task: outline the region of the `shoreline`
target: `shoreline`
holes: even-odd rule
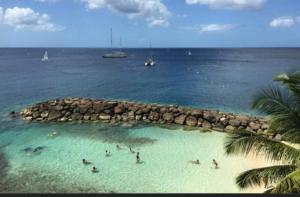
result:
[[[244,129],[249,132],[262,133],[266,132],[269,127],[265,118],[251,117],[253,116],[223,112],[216,110],[203,109],[187,107],[175,105],[153,104],[136,102],[132,102],[117,100],[100,99],[80,98],[72,98],[68,97],[66,98],[49,100],[44,102],[40,102],[24,108],[18,113],[24,121],[31,122],[39,122],[43,123],[52,122],[99,122],[115,124],[124,123],[129,125],[140,122],[164,125],[182,125],[194,128],[200,128],[222,132],[233,132]],[[17,112],[11,112],[11,116],[16,116]]]

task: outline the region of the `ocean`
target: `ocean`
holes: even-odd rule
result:
[[[258,90],[271,84],[274,75],[284,72],[291,72],[300,68],[300,48],[291,48],[191,49],[192,56],[187,55],[188,49],[122,49],[130,55],[124,59],[103,59],[102,55],[109,49],[57,48],[0,48],[0,55],[0,175],[0,192],[134,192],[147,193],[151,192],[182,193],[228,193],[245,192],[239,190],[233,180],[241,172],[254,167],[253,162],[242,156],[226,156],[223,149],[226,134],[217,132],[187,131],[183,128],[163,127],[152,125],[139,125],[132,128],[111,126],[104,124],[74,124],[70,123],[50,124],[25,123],[21,120],[10,119],[8,113],[13,110],[18,111],[23,107],[39,101],[70,96],[113,99],[150,103],[173,104],[200,108],[217,109],[229,112],[257,115],[250,107],[251,99]],[[128,151],[129,144],[140,153],[143,164],[135,164],[135,156]],[[144,61],[152,54],[157,63],[155,67],[148,68],[144,66]],[[217,170],[211,167],[211,159],[219,161],[221,167]],[[45,62],[40,61],[46,49],[50,60]],[[92,166],[86,166],[80,161],[84,158],[93,162]],[[98,168],[99,173],[94,174],[90,171],[93,164]],[[201,164],[197,166],[187,161],[199,159]],[[109,150],[112,154],[111,158],[104,156],[105,150]],[[58,132],[57,137],[49,137],[48,133]],[[38,146],[43,147],[41,151],[30,151]],[[115,149],[117,144],[123,146],[122,150]]]

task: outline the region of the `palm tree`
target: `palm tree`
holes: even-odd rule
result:
[[[243,154],[248,155],[251,153],[262,154],[270,161],[280,162],[280,165],[273,166],[249,170],[242,173],[236,178],[237,185],[242,189],[250,187],[272,184],[275,185],[264,192],[267,193],[300,193],[300,149],[296,146],[300,144],[300,70],[294,73],[278,75],[273,79],[277,84],[263,89],[255,95],[252,104],[252,108],[257,110],[261,113],[266,114],[269,120],[269,128],[267,133],[261,134],[254,133],[243,131],[239,131],[228,136],[225,145],[226,154]],[[275,135],[280,135],[282,139],[274,138]]]

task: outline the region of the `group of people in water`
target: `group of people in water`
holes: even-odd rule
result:
[[[213,164],[215,169],[218,169],[219,167],[219,166],[216,160],[214,158],[212,161],[212,165]],[[194,160],[196,161],[189,161],[190,163],[200,165],[200,161],[198,160]]]
[[[130,153],[135,154],[136,152],[136,162],[137,164],[142,163],[140,159],[140,155],[139,152],[134,151],[131,146],[127,147],[129,148]],[[213,164],[215,169],[218,169],[219,167],[219,166],[218,162],[214,159],[212,160],[212,164]],[[82,159],[82,163],[86,165],[89,165],[93,163],[85,159]],[[200,161],[198,159],[194,161],[190,161],[190,163],[200,165]],[[93,165],[92,171],[93,173],[97,173],[99,172],[98,169],[94,166]],[[110,157],[111,155],[111,153],[107,150],[105,150],[105,155],[106,157]],[[122,150],[123,148],[121,146],[117,144],[116,147],[118,150]]]
[[[132,146],[129,146],[129,150],[132,154],[136,153],[136,163],[142,163],[140,159],[140,157],[139,152],[134,151],[131,147]],[[85,159],[82,159],[82,163],[86,165],[89,165],[93,163]],[[93,165],[92,171],[93,173],[97,173],[99,172],[97,168],[94,166]],[[107,150],[105,150],[105,155],[106,157],[110,157],[111,155],[111,153]],[[118,150],[122,150],[123,148],[119,145],[117,143],[116,147]]]

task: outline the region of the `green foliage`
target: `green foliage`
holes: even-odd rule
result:
[[[229,135],[225,143],[226,154],[246,154],[253,153],[257,155],[262,154],[268,159],[272,161],[280,161],[289,162],[291,165],[279,165],[262,168],[254,169],[241,173],[236,179],[237,185],[242,189],[255,186],[261,186],[262,183],[267,184],[275,184],[275,187],[265,191],[265,193],[300,193],[300,150],[283,142],[274,140],[268,136],[273,134],[280,133],[284,141],[292,143],[300,143],[300,71],[288,74],[282,74],[275,77],[274,81],[281,83],[282,86],[270,86],[260,91],[253,97],[252,108],[257,110],[262,113],[266,114],[270,117],[269,124],[270,128],[267,134],[261,135],[254,133],[240,131],[234,134]]]

